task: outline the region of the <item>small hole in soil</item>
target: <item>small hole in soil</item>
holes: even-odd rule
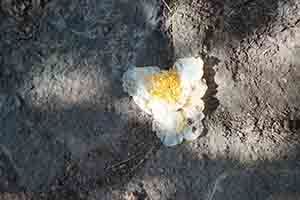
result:
[[[296,120],[289,120],[289,128],[292,130],[299,130],[300,128],[300,120],[298,119]]]
[[[208,89],[206,92],[206,93],[203,98],[205,105],[204,113],[205,115],[209,115],[215,110],[216,110],[219,105],[219,102],[215,95],[216,95],[218,86],[215,81],[215,75],[216,73],[214,68],[212,67],[219,63],[219,60],[217,58],[213,57],[209,57],[204,59],[206,64],[204,66],[204,77],[207,83]]]
[[[192,125],[193,124],[193,120],[189,118],[187,120],[188,125]]]
[[[196,127],[192,127],[192,132],[195,133],[197,129]]]

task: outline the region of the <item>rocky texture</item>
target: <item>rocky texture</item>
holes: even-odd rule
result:
[[[72,1],[43,1],[33,5],[31,1],[6,1],[1,1],[0,45],[0,183],[1,199],[169,199],[262,199],[299,198],[299,160],[300,80],[300,5],[298,1],[271,0],[261,1],[211,1],[201,0],[167,1],[172,11],[167,13],[166,5],[159,1],[131,1],[127,0],[91,1],[76,0]],[[186,55],[194,56],[201,55],[205,61],[205,75],[209,88],[205,98],[206,106],[205,131],[197,141],[172,148],[162,147],[151,130],[149,117],[140,111],[122,90],[120,78],[129,65],[157,65],[167,68],[174,59]]]
[[[5,159],[9,161],[7,168],[16,167],[8,173],[16,174],[15,182],[11,186],[12,190],[19,185],[29,192],[57,190],[55,188],[68,187],[78,190],[73,181],[78,182],[83,191],[89,190],[97,182],[107,183],[111,169],[108,166],[123,160],[132,154],[141,153],[152,147],[155,137],[151,132],[146,116],[138,110],[122,90],[121,79],[123,73],[130,64],[160,64],[165,67],[171,58],[168,53],[169,46],[168,37],[159,31],[161,5],[156,2],[138,2],[134,4],[124,1],[51,1],[43,9],[41,15],[36,14],[35,19],[28,22],[35,26],[32,36],[24,38],[18,28],[19,22],[5,6],[2,13],[4,20],[0,23],[1,31],[1,47],[2,57],[1,68],[1,126],[0,143],[4,150]],[[79,177],[72,177],[77,169]],[[65,185],[70,178],[70,185]]]

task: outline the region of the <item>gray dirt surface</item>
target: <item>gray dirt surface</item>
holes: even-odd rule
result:
[[[237,199],[300,199],[300,167],[299,163],[300,105],[300,2],[296,0],[225,0],[187,0],[181,1],[133,0],[66,0],[34,1],[2,0],[0,11],[0,200],[42,199],[137,200],[205,199],[210,200]],[[151,118],[141,111],[122,90],[121,76],[129,66],[157,65],[167,69],[175,59],[185,56],[200,56],[205,60],[204,75],[209,88],[204,98],[206,106],[203,134],[197,140],[170,148],[162,146],[151,129]]]

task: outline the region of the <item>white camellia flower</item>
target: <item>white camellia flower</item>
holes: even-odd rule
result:
[[[140,108],[147,113],[153,116],[153,129],[164,145],[171,146],[182,143],[183,140],[194,140],[199,136],[200,132],[193,130],[191,122],[200,121],[204,118],[203,109],[204,111],[204,103],[202,99],[207,89],[207,85],[203,77],[203,62],[201,58],[190,57],[190,58],[177,59],[173,68],[168,70],[161,70],[157,67],[153,66],[145,67],[137,67],[128,69],[123,76],[123,88],[133,99]]]

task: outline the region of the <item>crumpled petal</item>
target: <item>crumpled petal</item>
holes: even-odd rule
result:
[[[157,67],[154,67],[150,66],[148,67],[139,67],[141,68],[136,67],[132,67],[127,70],[124,74],[122,79],[123,81],[123,87],[124,91],[128,93],[129,95],[133,97],[133,99],[138,106],[146,112],[146,113],[151,114],[151,111],[147,105],[147,102],[149,102],[151,98],[145,87],[146,83],[145,82],[145,77],[158,72],[161,70]]]
[[[193,128],[191,127],[186,127],[183,131],[183,135],[184,139],[190,141],[194,140],[199,137],[200,133],[199,131],[193,131]]]
[[[179,74],[181,91],[180,96],[174,103],[162,100],[151,95],[147,86],[149,79],[145,78],[160,72],[159,67],[151,67],[131,68],[123,75],[123,88],[133,99],[138,106],[147,113],[153,116],[153,121],[152,128],[165,146],[173,146],[182,143],[183,140],[194,140],[202,133],[199,131],[195,131],[191,124],[187,123],[188,120],[197,121],[201,121],[204,117],[203,111],[205,106],[202,99],[207,89],[206,81],[203,78],[203,62],[201,58],[196,58],[192,57],[190,58],[186,58],[178,59],[174,65],[174,68]],[[162,80],[164,85],[169,79],[174,80],[172,76],[168,76],[168,71],[164,71],[162,76],[153,80]],[[173,83],[167,82],[170,86],[174,86]],[[169,88],[167,94],[172,94]],[[168,79],[164,79],[166,74]]]
[[[156,133],[156,134],[160,139],[165,146],[174,146],[174,145],[182,143],[183,139],[183,134],[181,134],[181,130],[183,129],[185,125],[184,120],[180,113],[173,111],[168,111],[161,109],[160,110],[159,115],[157,110],[153,112],[157,115],[154,115],[153,129]]]
[[[189,84],[187,85],[193,84],[198,81],[203,77],[203,66],[204,64],[202,59],[201,58],[197,58],[191,57],[189,58],[184,58],[178,59],[175,63],[175,67],[179,73],[183,84]]]
[[[173,133],[165,133],[165,137],[161,140],[164,145],[167,146],[174,146],[178,144],[181,144],[183,141],[183,136],[180,134],[176,134],[176,135]]]
[[[183,136],[182,134],[178,134],[176,131],[172,131],[164,130],[161,128],[160,122],[154,121],[153,122],[153,131],[155,131],[157,136],[165,146],[173,146],[179,144],[183,142]]]

